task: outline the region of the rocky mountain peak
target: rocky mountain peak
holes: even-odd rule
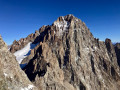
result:
[[[52,25],[54,28],[55,26],[54,30],[54,34],[57,36],[61,36],[61,38],[64,34],[64,33],[68,32],[66,33],[70,32],[74,32],[70,30],[72,30],[76,29],[77,28],[82,29],[83,27],[86,28],[87,28],[87,27],[83,21],[82,23],[82,21],[71,14],[68,15],[59,17]],[[74,29],[72,29],[73,27]]]
[[[84,22],[77,18],[72,15],[68,15],[66,16],[62,16],[60,17],[51,25],[41,27],[40,29],[33,34],[28,35],[26,38],[23,38],[18,41],[14,41],[16,42],[11,46],[11,51],[16,53],[16,51],[20,52],[21,56],[24,57],[21,63],[26,65],[23,69],[27,75],[31,82],[32,82],[39,88],[45,90],[117,90],[120,86],[120,81],[119,83],[120,77],[119,61],[120,59],[119,54],[120,50],[117,44],[116,47],[112,44],[110,39],[106,39],[104,43],[104,41],[99,41],[99,39],[94,38],[92,34],[85,24]],[[21,54],[22,51],[27,51],[26,48],[28,48],[28,53],[25,53],[27,52]],[[14,55],[18,55],[18,52],[17,54]]]
[[[75,18],[77,18],[71,14],[68,15],[64,16],[62,16],[58,17],[57,22],[60,22],[65,20],[65,21],[69,22],[73,20]]]

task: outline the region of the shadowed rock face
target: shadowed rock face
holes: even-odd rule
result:
[[[34,39],[32,36],[31,39],[33,43],[39,43],[35,48],[31,50],[31,54],[26,58],[24,59],[22,63],[28,63],[26,67],[23,69],[27,75],[30,80],[39,88],[43,90],[119,90],[120,86],[120,73],[118,64],[119,54],[118,46],[114,48],[112,44],[110,39],[106,39],[106,41],[105,42],[99,41],[99,39],[94,38],[90,31],[89,30],[86,26],[84,22],[77,18],[72,15],[68,15],[63,17],[59,17],[51,26],[44,26],[40,28],[37,32],[40,34],[34,35],[33,33]],[[13,47],[10,52],[15,52],[15,51],[20,49],[21,48],[15,49],[14,45],[15,46],[22,47],[21,44],[17,44],[18,42],[23,43],[23,41],[18,41],[12,45]],[[117,57],[115,52],[118,52]]]
[[[16,62],[15,56],[11,54],[8,50],[7,46],[2,39],[0,35],[0,90],[29,90],[34,89],[32,90],[37,90],[37,88],[30,82],[25,73],[21,70],[17,61]]]
[[[115,48],[116,55],[117,57],[117,61],[120,68],[120,43],[118,43],[114,46]]]

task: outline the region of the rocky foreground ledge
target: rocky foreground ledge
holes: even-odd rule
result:
[[[15,56],[9,52],[7,46],[3,40],[2,39],[0,35],[0,90],[38,90],[29,80],[26,75],[21,69],[19,66],[19,65],[16,59],[15,60]]]

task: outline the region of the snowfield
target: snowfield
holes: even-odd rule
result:
[[[19,64],[21,63],[23,59],[30,55],[30,53],[31,49],[36,48],[34,47],[38,45],[36,44],[32,44],[30,41],[25,47],[20,50],[17,51],[13,54],[15,55],[17,60]]]

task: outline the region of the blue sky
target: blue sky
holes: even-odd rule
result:
[[[30,34],[35,32],[35,30],[37,30],[43,25],[50,25],[60,16],[64,16],[68,14],[72,14],[77,17],[79,18],[86,23],[87,26],[93,34],[93,35],[101,40],[105,41],[105,38],[109,38],[114,42],[120,42],[120,0],[0,0],[0,33],[7,44],[13,44],[11,43],[15,40],[18,40],[23,37],[25,37]]]

